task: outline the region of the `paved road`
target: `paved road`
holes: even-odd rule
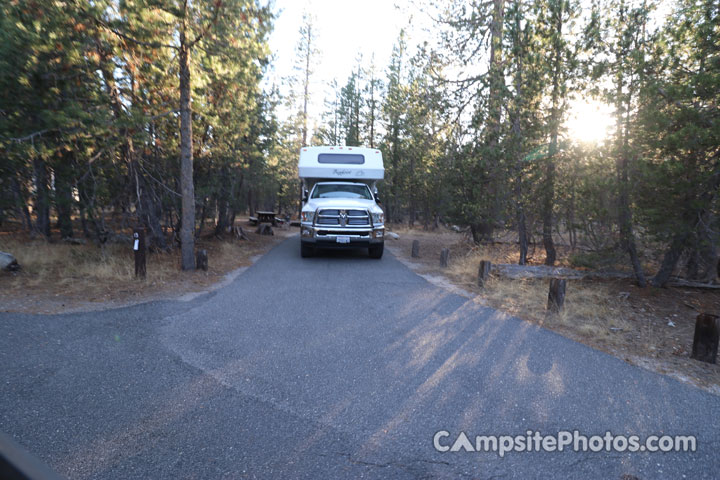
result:
[[[296,238],[290,238],[269,253],[227,287],[189,302],[159,302],[99,313],[47,316],[0,314],[0,428],[68,478],[156,479],[203,478],[604,478],[717,478],[720,473],[720,398],[641,369],[521,321],[503,315],[431,285],[388,254],[381,261],[369,260],[365,253],[331,253],[318,258],[301,260]],[[575,428],[586,434],[697,434],[697,453],[511,453],[500,459],[496,453],[439,453],[433,447],[433,433],[444,430],[456,435],[524,434],[528,429],[551,433]]]

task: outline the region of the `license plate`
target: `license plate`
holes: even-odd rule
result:
[[[346,244],[350,243],[350,237],[348,236],[337,236],[336,238],[336,242],[342,244]]]

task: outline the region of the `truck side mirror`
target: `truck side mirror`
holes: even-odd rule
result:
[[[308,191],[305,189],[303,189],[302,194],[302,202],[305,203],[308,201]]]
[[[380,197],[379,194],[376,193],[375,195],[375,199],[376,203],[381,204],[382,202]]]

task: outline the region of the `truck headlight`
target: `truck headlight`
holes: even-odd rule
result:
[[[374,226],[375,225],[384,223],[384,214],[385,213],[382,212],[378,213],[372,213],[372,218]]]
[[[301,221],[304,222],[308,222],[312,223],[314,219],[314,216],[315,212],[313,211],[305,211],[301,212]]]

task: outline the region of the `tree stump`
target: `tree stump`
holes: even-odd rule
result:
[[[478,286],[482,288],[485,284],[489,277],[492,266],[492,264],[490,261],[482,260],[479,265],[478,274]]]
[[[269,224],[262,224],[257,228],[256,233],[262,235],[266,235],[270,236],[274,235],[272,228]]]
[[[204,271],[208,271],[208,255],[207,250],[203,249],[199,249],[196,254],[196,269],[201,269]]]
[[[720,323],[718,316],[706,313],[701,313],[696,318],[696,322],[692,349],[691,358],[705,362],[715,364],[716,360],[720,335]]]
[[[565,297],[567,280],[563,279],[553,278],[550,282],[547,307],[548,310],[556,313],[560,312],[563,308]]]
[[[245,233],[241,226],[235,226],[234,229],[235,234],[238,239],[243,240],[249,240],[249,239]]]
[[[444,248],[441,250],[440,259],[440,266],[443,267],[448,267],[449,259],[450,252],[448,248]]]
[[[413,240],[412,245],[412,249],[411,256],[414,258],[418,258],[419,256],[419,249],[420,243],[419,245],[419,240]]]
[[[135,228],[133,234],[133,245],[135,264],[135,276],[141,278],[146,278],[146,251],[145,228]]]

